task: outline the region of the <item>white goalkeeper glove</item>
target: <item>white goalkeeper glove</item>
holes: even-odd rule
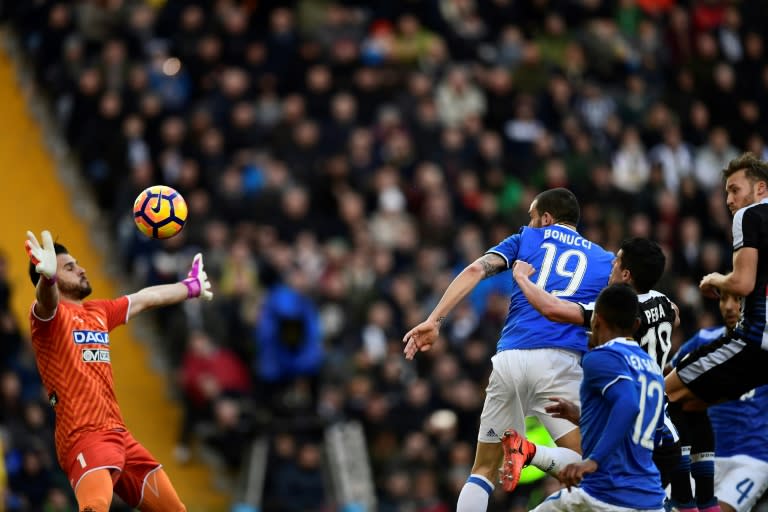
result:
[[[27,239],[25,242],[25,247],[31,262],[35,265],[35,269],[37,273],[41,274],[50,280],[56,275],[57,265],[57,257],[55,252],[53,240],[49,231],[45,230],[42,233],[42,248],[32,231],[27,231]]]

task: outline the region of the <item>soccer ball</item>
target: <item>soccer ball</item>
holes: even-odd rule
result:
[[[162,185],[154,185],[141,192],[135,200],[133,209],[134,215],[134,221],[140,232],[148,237],[155,239],[166,239],[177,235],[183,228],[188,215],[187,205],[180,193],[170,187]]]

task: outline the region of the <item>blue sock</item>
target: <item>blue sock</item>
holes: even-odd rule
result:
[[[673,502],[678,505],[695,505],[690,479],[691,475],[691,467],[690,446],[681,446],[681,454],[676,465],[672,471],[671,480],[671,492]]]
[[[714,495],[714,452],[695,453],[691,457],[691,474],[696,483],[696,501],[699,507],[706,507],[711,505],[716,499]]]

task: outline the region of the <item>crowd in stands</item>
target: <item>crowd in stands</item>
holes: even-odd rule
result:
[[[542,189],[564,186],[574,190],[582,206],[581,233],[613,251],[627,235],[657,239],[667,253],[668,271],[659,287],[680,306],[682,323],[673,336],[678,344],[699,328],[720,323],[715,302],[702,299],[697,287],[701,275],[730,267],[730,218],[724,203],[719,170],[745,149],[768,159],[768,58],[765,33],[768,14],[763,2],[708,0],[188,0],[33,1],[0,4],[34,70],[36,80],[112,229],[124,271],[140,286],[177,281],[194,253],[202,249],[217,297],[210,305],[187,304],[163,313],[157,325],[187,413],[179,434],[178,458],[196,457],[196,443],[215,451],[234,470],[242,464],[243,445],[256,434],[269,433],[271,445],[264,511],[320,511],[330,500],[320,471],[322,425],[348,418],[364,424],[381,512],[450,511],[470,468],[491,357],[507,308],[511,277],[504,273],[482,282],[443,327],[443,341],[411,363],[402,358],[402,334],[426,316],[457,271],[525,223],[530,200]],[[34,369],[6,309],[0,307],[3,361],[0,415],[11,450],[6,457],[12,495],[54,508],[63,487],[50,455],[50,410],[42,403]],[[177,188],[190,204],[189,222],[180,235],[162,243],[143,238],[132,225],[131,206],[139,191],[158,182]],[[549,478],[492,501],[493,510],[524,511],[558,484]]]

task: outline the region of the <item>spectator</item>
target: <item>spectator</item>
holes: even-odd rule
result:
[[[710,191],[722,183],[721,173],[722,169],[726,168],[729,162],[738,156],[738,152],[730,143],[727,131],[721,127],[714,127],[710,133],[708,143],[697,151],[695,161],[694,174],[700,186],[706,191]]]
[[[651,149],[651,158],[660,164],[663,172],[664,180],[666,187],[673,192],[677,192],[681,178],[690,174],[693,172],[693,157],[691,149],[686,142],[682,140],[682,136],[680,128],[676,124],[668,127],[664,130],[663,142]]]
[[[213,404],[220,398],[225,396],[236,397],[244,397],[249,395],[251,390],[250,376],[247,368],[239,358],[232,351],[218,347],[205,332],[196,331],[191,333],[188,339],[188,347],[181,364],[180,377],[182,389],[184,393],[184,416],[182,421],[180,438],[176,450],[176,458],[182,461],[189,460],[189,449],[194,429],[200,422],[213,420]]]
[[[264,396],[277,398],[273,395],[282,391],[300,377],[315,379],[319,373],[323,358],[322,342],[316,305],[306,293],[308,283],[305,274],[295,269],[288,277],[288,283],[275,285],[268,293],[259,316],[260,320],[255,332],[257,348],[257,376],[272,392]]]

